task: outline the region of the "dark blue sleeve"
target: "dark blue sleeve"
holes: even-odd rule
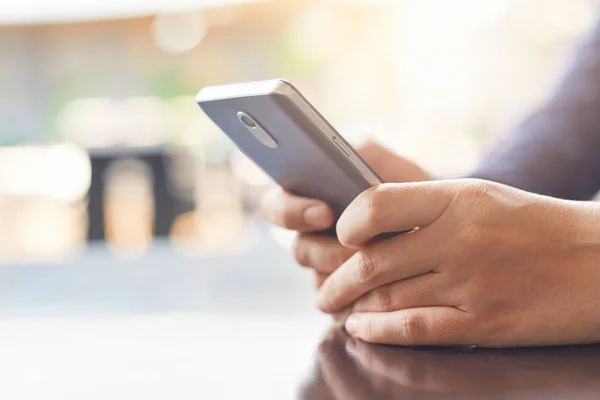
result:
[[[502,183],[532,192],[573,200],[590,200],[600,189],[600,24],[582,44],[566,74],[545,106],[526,119],[498,148],[487,156],[473,176]]]

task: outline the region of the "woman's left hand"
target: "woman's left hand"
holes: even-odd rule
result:
[[[351,307],[352,314],[345,324],[348,332],[368,342],[407,345],[473,345],[497,347],[570,344],[600,341],[600,205],[590,202],[572,202],[536,195],[491,182],[467,179],[419,183],[385,184],[364,192],[345,211],[337,225],[338,236],[342,244],[359,250],[326,280],[319,292],[318,305],[324,312],[335,313]],[[373,240],[379,233],[403,231],[418,226],[417,231],[385,240]]]

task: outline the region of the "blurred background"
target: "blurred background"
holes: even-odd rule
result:
[[[122,0],[118,1],[22,0],[0,2],[0,213],[0,375],[4,378],[0,398],[139,398],[296,398],[294,385],[311,369],[315,344],[331,321],[313,309],[312,274],[295,266],[287,248],[291,234],[270,227],[255,215],[260,196],[272,184],[200,111],[193,98],[202,86],[279,77],[292,81],[351,142],[370,137],[423,164],[434,173],[449,177],[469,173],[489,147],[508,133],[521,118],[542,103],[575,50],[576,43],[595,22],[597,3],[592,0],[262,0]]]
[[[82,253],[92,241],[106,242],[114,252],[130,258],[143,255],[158,241],[168,242],[185,255],[240,253],[260,244],[262,235],[271,235],[254,217],[259,197],[270,183],[198,109],[192,98],[205,85],[281,77],[291,80],[341,132],[353,141],[368,135],[415,159],[435,173],[451,176],[471,172],[486,149],[543,100],[574,50],[574,43],[594,24],[596,2],[591,0],[487,0],[419,0],[269,0],[168,0],[106,2],[21,0],[0,5],[0,85],[5,93],[0,99],[0,263],[61,261]]]

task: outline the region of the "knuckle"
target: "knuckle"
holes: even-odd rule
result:
[[[359,253],[357,271],[357,280],[360,282],[366,282],[372,279],[376,275],[378,267],[376,257],[370,252],[364,250]]]
[[[332,272],[342,265],[348,260],[348,256],[346,251],[341,245],[337,245],[330,253],[330,256],[327,261],[327,269]]]
[[[427,336],[427,324],[423,316],[418,314],[414,315],[411,315],[401,319],[399,323],[398,329],[402,336],[409,342],[416,342],[424,340]]]
[[[386,185],[380,185],[369,193],[367,200],[366,226],[367,229],[372,229],[377,227],[385,217],[385,210],[388,205],[388,193]]]
[[[490,184],[488,181],[476,179],[465,179],[462,189],[463,195],[472,195],[476,197],[483,195],[489,190],[488,188]]]
[[[506,343],[507,332],[511,332],[515,327],[514,321],[510,313],[499,310],[497,312],[491,313],[488,315],[474,315],[469,322],[470,327],[469,332],[474,344],[496,347],[501,346]]]
[[[375,299],[376,297],[377,306],[383,311],[392,311],[392,298],[390,290],[386,288],[381,288],[374,291]]]
[[[378,340],[378,336],[377,329],[375,322],[372,318],[366,318],[363,322],[361,337],[364,340],[368,342],[374,342]]]

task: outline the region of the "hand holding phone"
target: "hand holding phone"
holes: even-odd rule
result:
[[[285,190],[273,189],[263,200],[262,214],[273,223],[299,232],[294,251],[297,263],[315,270],[315,284],[318,289],[328,276],[355,253],[356,249],[348,249],[341,245],[334,235],[322,235],[323,230],[333,231],[335,220],[352,200],[363,190],[384,180],[390,182],[422,181],[431,179],[430,175],[417,165],[374,143],[366,143],[356,150],[349,147],[356,156],[351,159],[358,162],[352,166],[326,155],[330,154],[348,156],[332,139],[340,136],[291,85],[284,81],[277,80],[215,87],[203,89],[198,96],[198,102],[207,113],[234,141],[244,152],[273,177]],[[349,189],[334,193],[337,204],[337,210],[332,210],[331,189],[340,188],[340,183],[334,178],[323,179],[318,170],[313,180],[307,184],[303,171],[316,159],[320,160],[317,165],[336,163],[328,169],[342,176],[342,182],[347,182],[346,170],[353,176]],[[276,151],[281,143],[292,143],[290,151],[294,157],[286,159],[285,154]],[[300,146],[292,146],[299,141],[304,143]],[[304,148],[312,149],[306,155]]]
[[[320,231],[333,225],[333,213],[325,202],[319,200],[295,196],[284,191],[279,188],[274,188],[265,197],[260,211],[267,219],[273,223],[298,232],[294,245],[293,253],[296,260],[300,265],[311,268],[315,271],[315,285],[318,289],[328,276],[353,255],[357,250],[344,247],[333,235],[323,235]],[[417,165],[379,145],[372,142],[367,142],[355,149],[367,163],[373,166],[377,172],[386,182],[424,181],[432,178]],[[307,218],[307,211],[311,217]]]

